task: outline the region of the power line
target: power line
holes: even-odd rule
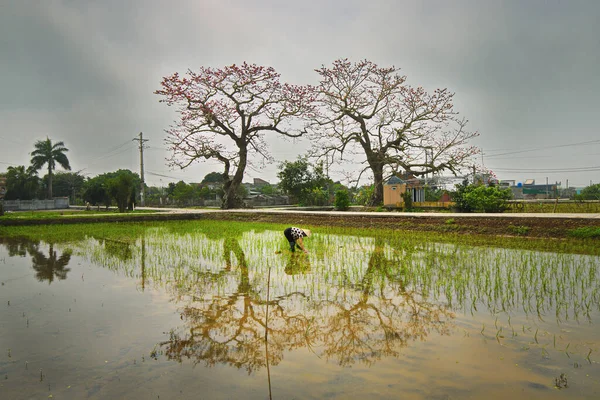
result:
[[[600,166],[592,166],[588,167],[564,168],[550,168],[546,169],[530,168],[492,168],[493,171],[506,172],[526,172],[530,173],[539,172],[543,173],[554,172],[589,172],[600,171]]]
[[[181,178],[179,178],[162,174],[156,173],[150,171],[146,171],[149,175],[161,177],[167,178],[175,180],[184,180]]]
[[[110,153],[119,149],[126,145],[132,143],[129,141],[127,141],[119,145],[114,147],[107,151],[107,153]]]
[[[145,148],[149,150],[160,151],[170,151],[170,149],[162,147],[156,147],[148,146]]]
[[[114,147],[110,148],[107,153],[93,159],[89,162],[85,168],[81,169],[81,171],[88,169],[99,161],[103,159],[116,156],[130,150],[135,146],[131,144],[131,141],[127,141],[123,143]],[[128,144],[130,145],[129,147],[117,153],[111,154],[115,151],[120,149]]]
[[[529,159],[550,158],[556,158],[556,155],[545,155],[541,156],[525,156],[507,157],[503,157],[495,158],[491,161],[504,160],[525,159]],[[577,154],[577,157],[590,156],[595,156],[600,155],[600,153],[583,153],[581,154]]]
[[[491,158],[504,155],[510,155],[530,152],[549,149],[557,148],[570,147],[600,143],[600,140],[591,140],[593,141],[588,141],[575,143],[541,147],[522,150],[513,151],[502,153],[492,154],[488,155],[484,153],[487,158]]]
[[[87,167],[83,168],[83,170],[85,170],[94,165],[99,161],[106,158],[113,157],[131,150],[136,146],[134,145],[132,145],[117,153],[112,154],[108,154],[95,159],[90,163],[89,163]]]

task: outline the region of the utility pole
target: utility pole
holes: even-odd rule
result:
[[[143,134],[141,131],[138,138],[134,138],[133,141],[138,141],[140,153],[140,176],[141,180],[140,195],[140,200],[141,206],[145,206],[145,192],[144,169],[144,165],[143,156],[144,142],[148,141],[148,139],[143,139]]]

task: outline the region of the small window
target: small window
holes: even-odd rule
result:
[[[395,185],[393,188],[392,186],[392,190],[395,191],[396,189]]]

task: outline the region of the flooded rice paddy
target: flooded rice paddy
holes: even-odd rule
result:
[[[447,243],[388,232],[356,236],[317,228],[305,243],[311,254],[291,253],[279,227],[255,229],[249,224],[233,232],[225,221],[205,230],[199,221],[196,229],[185,232],[170,229],[170,225],[152,226],[129,240],[104,238],[92,233],[75,241],[0,238],[0,399],[197,399],[344,399],[547,398],[600,399],[600,256],[560,253]]]

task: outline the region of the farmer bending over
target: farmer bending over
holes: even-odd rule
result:
[[[284,234],[290,245],[290,249],[293,253],[295,251],[295,247],[298,246],[304,253],[308,253],[303,244],[303,237],[310,237],[312,231],[305,229],[294,227],[289,227],[284,230]]]

